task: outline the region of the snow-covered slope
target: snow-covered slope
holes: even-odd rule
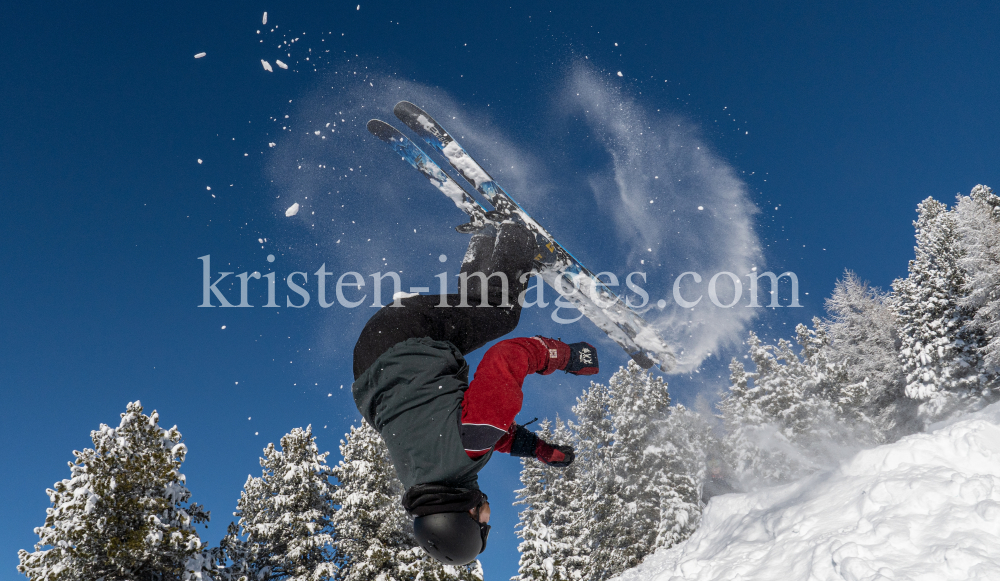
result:
[[[976,413],[888,445],[861,452],[835,469],[794,483],[747,494],[730,494],[711,499],[700,529],[683,544],[651,556],[641,566],[622,575],[618,581],[742,580],[755,581],[1000,580],[1000,404],[994,404]]]

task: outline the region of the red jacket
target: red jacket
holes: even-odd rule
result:
[[[548,374],[566,367],[570,356],[570,347],[558,340],[539,337],[506,339],[496,344],[485,353],[464,396],[462,404],[461,435],[466,452],[471,459],[481,457],[491,449],[506,453],[510,452],[515,427],[514,420],[522,405],[522,386],[524,378],[531,373]]]

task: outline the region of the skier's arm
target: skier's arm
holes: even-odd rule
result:
[[[522,386],[524,378],[530,373],[549,374],[557,370],[567,369],[576,350],[576,345],[585,345],[593,350],[591,346],[584,344],[569,345],[557,340],[540,337],[510,339],[499,342],[487,351],[477,369],[473,380],[464,395],[462,419],[462,438],[467,454],[473,458],[481,457],[491,449],[509,454],[515,442],[514,418],[520,410],[523,401]],[[596,373],[596,353],[593,367],[587,367]]]
[[[564,366],[569,357],[568,346],[555,340],[534,337],[509,339],[497,343],[486,352],[476,370],[474,378],[465,393],[462,405],[462,438],[467,454],[472,458],[480,457],[502,441],[506,452],[510,451],[510,436],[508,431],[521,407],[523,399],[522,386],[524,378],[531,373],[549,374]]]

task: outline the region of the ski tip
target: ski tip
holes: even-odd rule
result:
[[[426,114],[424,111],[414,104],[404,100],[397,103],[394,107],[393,111],[396,116],[402,119],[404,117],[415,117],[420,114]]]
[[[371,119],[366,126],[369,132],[384,142],[390,143],[395,140],[399,141],[397,135],[399,135],[399,131],[384,121],[377,119]]]
[[[644,370],[648,370],[654,366],[655,362],[648,356],[642,351],[637,352],[629,353],[630,357]]]
[[[655,361],[646,351],[640,350],[629,354],[632,360],[636,362],[642,369],[649,370],[654,367],[665,373],[671,373],[676,365],[676,360],[672,352],[662,353],[657,353]]]
[[[432,117],[419,107],[412,103],[407,101],[401,101],[394,106],[393,112],[397,118],[413,130],[422,136],[431,135],[440,138],[444,131]]]

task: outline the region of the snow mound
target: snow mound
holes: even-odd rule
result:
[[[746,494],[731,494],[713,498],[707,506],[700,529],[687,541],[671,549],[653,554],[642,565],[619,576],[618,581],[744,580],[779,581],[843,580],[848,581],[901,580],[923,581],[1000,580],[1000,402],[954,422],[932,426],[933,432],[913,435],[900,441],[861,452],[835,469],[790,484]]]

